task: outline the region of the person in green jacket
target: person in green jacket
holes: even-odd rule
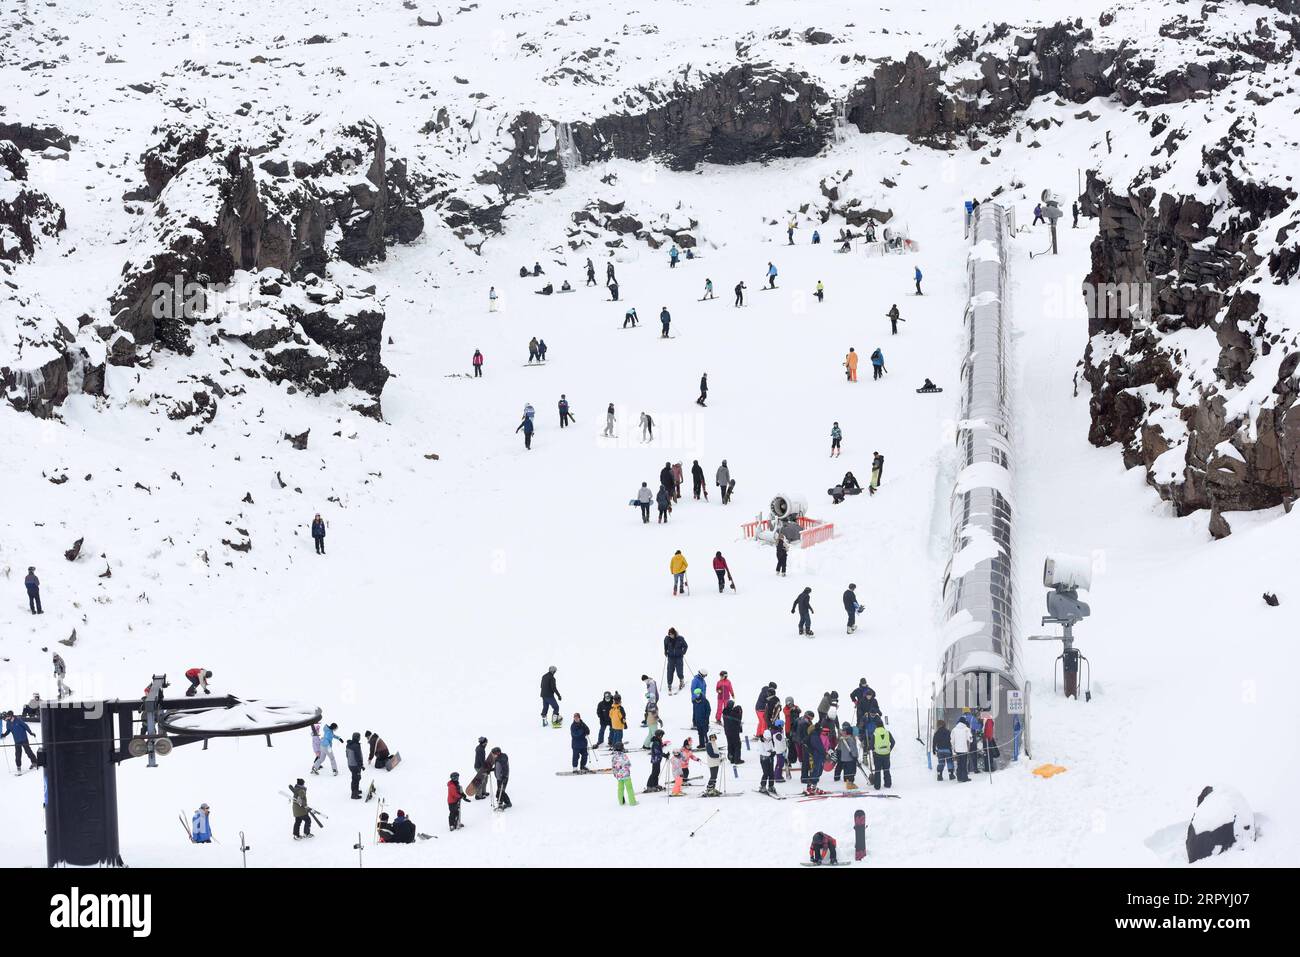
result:
[[[871,778],[872,785],[875,790],[881,790],[881,779],[883,774],[883,786],[887,789],[892,787],[890,767],[890,756],[896,743],[894,737],[884,725],[879,725],[874,729],[872,737],[873,767]]]

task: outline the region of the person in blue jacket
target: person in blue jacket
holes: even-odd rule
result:
[[[664,748],[664,733],[662,729],[656,731],[652,737],[650,749],[651,771],[645,788],[645,792],[657,792],[665,790],[659,783],[659,776],[661,765],[665,755]]]
[[[670,262],[670,268],[675,268],[678,262],[679,256],[679,250],[674,244],[670,250],[669,254]]]
[[[873,352],[871,356],[871,361],[873,369],[873,380],[879,380],[887,370],[885,369],[883,353],[881,349],[877,348]]]
[[[311,534],[315,544],[315,550],[317,554],[325,554],[325,548],[326,526],[320,514],[316,513],[311,524]]]
[[[194,813],[192,819],[192,837],[194,843],[211,843],[213,838],[210,823],[210,809],[208,803],[202,803]]]
[[[659,316],[662,328],[661,337],[668,339],[671,320],[671,316],[666,306],[664,306]]]
[[[773,263],[769,262],[767,272],[767,276],[769,284],[769,288],[775,288],[775,284],[778,273],[776,268]]]
[[[699,736],[699,741],[707,741],[711,710],[707,699],[702,689],[695,689],[692,694],[693,702],[693,724]]]
[[[588,737],[591,730],[582,719],[580,713],[575,713],[570,727],[572,755],[572,768],[576,771],[587,771],[588,753]]]
[[[664,653],[667,660],[667,691],[671,693],[674,673],[678,679],[679,691],[684,687],[684,674],[683,661],[688,648],[685,638],[677,632],[675,628],[670,627],[663,643]]]
[[[517,427],[516,432],[523,431],[526,451],[531,449],[531,441],[534,430],[533,417],[525,416]]]
[[[702,694],[707,693],[707,672],[701,670],[696,672],[692,679],[691,686],[692,698],[698,690]]]
[[[30,736],[35,736],[30,727],[24,719],[16,716],[11,711],[5,713],[6,726],[0,735],[0,739],[12,735],[15,759],[17,770],[21,772],[22,766],[22,756],[25,751],[32,767],[36,767],[37,762],[28,742]]]
[[[814,245],[820,244],[821,239],[820,236],[819,231],[815,229],[812,235],[811,243]]]
[[[330,723],[325,727],[321,742],[321,749],[314,762],[311,769],[311,774],[318,774],[328,756],[334,775],[338,774],[336,759],[331,747],[338,738],[338,723]]]
[[[923,276],[919,266],[914,266],[914,278],[916,293],[918,295],[922,295],[921,283]]]
[[[25,588],[29,599],[29,607],[32,615],[44,614],[40,596],[40,582],[34,566],[28,568],[24,581]]]

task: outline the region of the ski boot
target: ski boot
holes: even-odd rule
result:
[[[310,771],[309,773],[313,775],[318,775],[319,773],[319,769],[313,767]]]
[[[845,791],[855,791],[859,789],[857,785],[853,782],[849,781],[845,781]]]
[[[713,787],[707,787],[702,794],[703,797],[714,797],[721,796],[721,792]]]

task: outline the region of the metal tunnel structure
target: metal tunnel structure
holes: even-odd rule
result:
[[[957,433],[958,467],[950,500],[951,554],[943,580],[939,676],[930,713],[930,729],[942,718],[951,729],[964,709],[987,710],[993,716],[1002,764],[1012,758],[1013,742],[1029,752],[1028,686],[1021,673],[1021,645],[1017,618],[1013,556],[1013,456],[1009,380],[1010,311],[1006,299],[1006,247],[1009,236],[1006,211],[1000,205],[985,203],[973,209],[967,266],[969,295],[963,326],[966,350],[961,369]]]

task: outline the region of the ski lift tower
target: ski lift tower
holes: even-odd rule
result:
[[[119,849],[116,765],[131,758],[146,757],[149,768],[178,746],[202,742],[205,751],[211,738],[265,735],[271,747],[270,735],[307,727],[321,718],[320,708],[284,701],[246,700],[234,696],[165,698],[166,675],[154,675],[146,694],[139,700],[45,701],[39,711],[41,742],[36,765],[44,769],[47,866],[124,866]]]
[[[1091,563],[1087,558],[1064,555],[1050,555],[1044,562],[1043,585],[1051,590],[1046,596],[1048,615],[1041,619],[1042,624],[1060,624],[1064,633],[1060,636],[1030,636],[1029,640],[1062,641],[1063,649],[1056,661],[1062,665],[1064,692],[1067,697],[1079,698],[1078,682],[1081,663],[1087,666],[1087,678],[1084,690],[1085,701],[1091,701],[1090,680],[1090,662],[1074,645],[1073,626],[1090,615],[1090,606],[1078,599],[1078,589],[1091,590]],[[1055,669],[1054,665],[1054,691],[1056,686]]]

